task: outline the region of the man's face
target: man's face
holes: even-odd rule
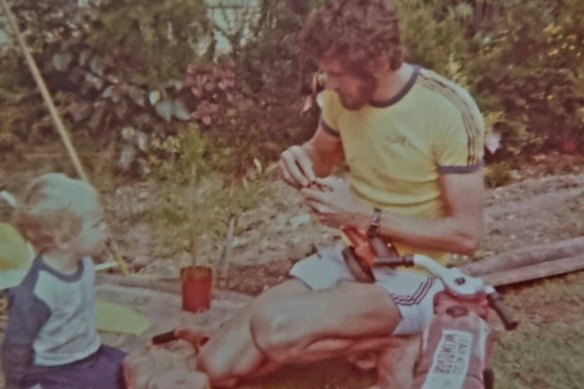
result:
[[[326,73],[326,88],[337,92],[344,107],[349,110],[358,110],[366,105],[372,100],[373,94],[377,86],[376,80],[372,75],[362,74],[357,74],[348,70],[339,60],[333,59],[322,59],[319,63],[320,69]]]

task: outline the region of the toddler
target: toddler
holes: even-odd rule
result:
[[[33,181],[16,211],[16,226],[23,236],[31,242],[38,254],[21,284],[10,292],[9,318],[2,347],[2,366],[5,376],[7,389],[115,389],[123,386],[119,380],[124,353],[120,350],[103,345],[96,330],[95,313],[95,269],[91,256],[101,251],[107,234],[97,190],[85,182],[69,178],[65,175],[52,173],[41,176]]]

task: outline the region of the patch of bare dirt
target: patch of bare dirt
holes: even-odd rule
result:
[[[239,216],[231,250],[228,289],[255,294],[282,281],[294,262],[312,253],[317,249],[329,245],[339,238],[336,231],[321,225],[310,214],[308,209],[304,206],[300,194],[279,182],[272,182],[272,195],[264,200],[260,206]],[[584,235],[584,174],[575,174],[529,178],[507,186],[488,191],[486,218],[486,234],[485,239],[476,257],[484,257],[517,248],[556,241]],[[142,223],[126,230],[125,234],[119,236],[126,253],[132,253],[135,258],[146,263],[145,272],[165,272],[169,275],[176,274],[181,263],[168,258],[153,258],[150,253],[157,252],[156,246],[162,244],[157,238],[155,228]],[[199,254],[204,257],[217,258],[224,241],[204,241]],[[118,217],[123,216],[124,212],[116,211]],[[109,204],[121,204],[117,200]]]
[[[490,191],[486,215],[487,233],[483,248],[486,253],[500,253],[511,249],[556,241],[584,235],[584,174],[579,174],[529,179],[515,184]]]
[[[576,174],[527,179],[521,182],[489,191],[486,212],[486,236],[477,256],[484,257],[508,251],[517,248],[525,247],[562,240],[584,235],[584,174]],[[271,265],[250,265],[242,268],[246,274],[253,274],[254,268],[258,279],[266,285],[272,285],[279,281],[277,269],[279,265],[283,272],[287,271],[286,263],[281,260]],[[318,244],[325,245],[330,241],[323,236],[315,222],[312,220],[296,233],[301,237],[322,236]],[[232,285],[239,290],[256,292],[258,288],[250,290],[248,277],[243,277],[242,282]],[[251,246],[246,248],[245,254],[246,258],[253,257],[255,248]],[[281,258],[281,252],[274,252],[274,258]],[[234,258],[234,265],[241,270],[238,260]],[[264,258],[270,254],[263,252]],[[239,272],[232,272],[235,277]]]

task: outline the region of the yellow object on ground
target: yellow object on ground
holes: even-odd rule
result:
[[[96,323],[98,331],[119,333],[124,334],[141,335],[150,327],[150,322],[147,317],[127,307],[101,300],[96,300]]]
[[[5,223],[0,223],[0,271],[13,270],[27,270],[34,258],[34,253],[31,246],[25,241],[19,233],[12,225]]]
[[[26,242],[19,233],[12,225],[4,223],[0,223],[0,290],[11,288],[18,285],[26,274],[34,258],[34,251],[29,243]]]

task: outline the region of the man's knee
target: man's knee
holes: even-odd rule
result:
[[[222,388],[228,388],[235,387],[238,381],[239,373],[228,356],[216,352],[208,353],[202,352],[197,359],[197,370],[205,373],[209,379],[213,387]]]
[[[201,353],[198,358],[197,362],[197,366],[198,370],[205,372],[211,381],[218,381],[230,376],[229,365],[225,359],[220,356],[222,355],[215,353],[212,354],[208,353]]]
[[[300,342],[307,340],[307,327],[299,317],[295,314],[295,310],[290,303],[283,301],[278,302],[272,301],[257,307],[253,312],[250,323],[250,327],[252,339],[258,350],[271,360],[277,362],[283,362],[296,353]]]

